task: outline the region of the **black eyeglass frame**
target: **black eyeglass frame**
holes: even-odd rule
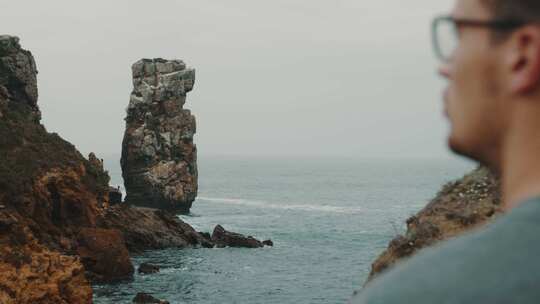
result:
[[[457,27],[478,27],[489,28],[496,31],[512,31],[528,23],[524,21],[514,20],[491,20],[487,21],[463,18],[455,18],[451,16],[440,16],[435,18],[432,22],[432,42],[434,50],[436,55],[442,62],[447,62],[451,59],[446,57],[443,53],[440,43],[438,40],[438,28],[440,23],[447,22],[452,22]]]

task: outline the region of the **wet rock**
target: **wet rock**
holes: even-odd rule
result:
[[[189,231],[185,233],[185,234],[187,238],[191,245],[204,247],[205,248],[213,248],[215,245],[210,238],[207,237],[208,234],[202,234],[198,232],[194,231]]]
[[[210,233],[206,232],[198,232],[198,235],[202,238],[202,242],[200,239],[199,242],[202,247],[208,248],[212,248],[216,246],[215,245],[212,240]]]
[[[199,244],[203,244],[207,241],[201,236],[189,225],[181,220],[173,214],[165,211],[139,207],[133,207],[122,203],[121,205],[113,206],[98,219],[98,226],[104,228],[120,230],[124,236],[128,249],[132,252],[141,252],[145,250],[173,248],[183,248]]]
[[[217,225],[214,230],[212,234],[212,240],[217,246],[221,248],[226,247],[236,247],[255,248],[259,248],[264,246],[260,241],[256,239],[251,236],[245,236],[241,234],[227,231],[221,225]]]
[[[202,235],[200,236],[202,236],[206,239],[211,240],[211,236],[210,233],[206,232],[200,232],[198,233]]]
[[[197,194],[198,186],[198,177],[196,157],[196,147],[192,141],[196,131],[195,118],[188,109],[183,109],[187,93],[193,89],[195,78],[195,70],[188,69],[181,60],[165,60],[159,59],[143,59],[132,65],[134,87],[127,111],[126,126],[122,148],[121,164],[126,190],[126,203],[138,206],[155,208],[179,212],[188,212]]]
[[[77,253],[80,257],[85,267],[89,272],[89,277],[96,282],[112,282],[131,278],[133,274],[134,270],[131,260],[122,235],[117,229],[84,228],[79,232]]]
[[[159,266],[148,263],[141,263],[138,269],[138,273],[141,274],[150,274],[157,273],[160,271],[160,267]]]
[[[169,302],[168,301],[160,300],[147,293],[138,293],[133,300],[133,303],[140,304],[169,304]]]
[[[272,240],[266,240],[261,243],[265,246],[268,246],[273,247],[273,245],[274,245]]]

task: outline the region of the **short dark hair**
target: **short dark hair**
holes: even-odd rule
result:
[[[526,22],[524,23],[540,21],[540,0],[480,0],[492,13],[494,19],[503,21]],[[512,31],[497,31],[492,33],[492,42],[496,44],[505,40]]]
[[[526,21],[524,22],[540,21],[540,0],[480,0],[493,12],[495,19],[505,20]]]

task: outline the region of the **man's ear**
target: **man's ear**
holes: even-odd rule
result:
[[[534,25],[530,25],[519,29],[514,33],[510,39],[511,47],[510,54],[508,58],[510,64],[511,72],[510,87],[513,92],[519,94],[526,94],[536,89],[540,84],[540,26]]]

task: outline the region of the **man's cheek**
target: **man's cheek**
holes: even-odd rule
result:
[[[474,69],[469,68],[475,65],[468,62],[468,58],[462,58],[462,60],[456,62],[453,81],[457,102],[465,103],[473,97],[473,88],[478,79],[475,75]]]

